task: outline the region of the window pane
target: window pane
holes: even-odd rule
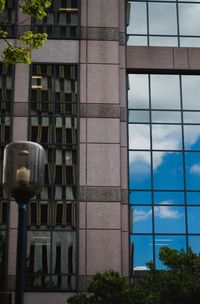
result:
[[[199,204],[200,206],[200,192],[188,192],[186,193],[187,197],[187,204]]]
[[[180,34],[183,35],[187,35],[196,36],[200,35],[200,21],[199,16],[200,8],[200,4],[185,4],[179,3],[179,20]]]
[[[73,232],[65,232],[67,231],[61,232],[58,231],[53,233],[53,246],[52,265],[53,273],[58,274],[60,273],[65,274],[71,274],[75,273],[75,266],[76,248],[75,244],[76,242],[75,237],[75,233]]]
[[[182,190],[184,185],[183,180],[183,166],[182,153],[181,153],[154,152],[153,154],[153,158],[154,180],[154,189],[173,190]]]
[[[147,46],[147,36],[135,36],[127,35],[127,45],[145,46]]]
[[[184,135],[185,145],[185,149],[192,150],[200,150],[200,125],[188,125],[184,126]]]
[[[148,75],[139,75],[134,74],[134,75],[129,74],[129,88],[128,92],[129,108],[135,108],[148,109],[149,107],[149,90],[148,79]]]
[[[189,245],[194,252],[198,254],[200,253],[200,236],[198,235],[196,236],[188,236],[188,239]]]
[[[155,232],[158,233],[185,233],[185,208],[183,207],[178,207],[170,206],[164,205],[166,206],[161,205],[159,206],[155,206],[154,209],[154,216]]]
[[[159,253],[160,249],[164,246],[167,246],[171,248],[179,250],[184,249],[186,249],[186,237],[184,236],[179,236],[169,235],[161,236],[157,235],[155,239],[155,245],[156,263],[156,268],[159,269],[167,269],[165,265],[163,265],[161,261],[159,259]]]
[[[133,243],[134,249],[133,261],[134,265],[133,266],[134,270],[143,270],[147,269],[146,263],[152,260],[153,258],[153,251],[152,236],[148,236],[140,235],[138,236],[134,235],[136,236],[131,236],[131,242]]]
[[[152,46],[178,46],[178,38],[176,37],[167,37],[169,36],[161,37],[153,37],[155,36],[151,37],[150,35],[149,40],[149,45]]]
[[[150,129],[149,125],[136,124],[132,124],[130,125],[129,126],[129,149],[150,149]]]
[[[158,191],[154,192],[154,204],[166,204],[173,205],[180,204],[184,204],[184,193],[182,192],[156,192]]]
[[[129,188],[132,189],[150,189],[151,185],[151,177],[150,162],[151,164],[150,156],[150,152],[136,151],[138,152],[130,151],[129,154]]]
[[[138,207],[134,207],[130,209],[130,228],[131,232],[136,233],[152,233],[152,207],[140,206]]]
[[[179,109],[180,107],[180,95],[179,80],[179,76],[177,75],[151,75],[151,101],[152,109]]]
[[[183,104],[183,108],[189,110],[200,109],[200,104],[199,100],[200,92],[200,76],[196,76],[187,75],[183,76],[182,77],[182,88]]]
[[[195,153],[189,152],[185,154],[186,168],[186,186],[187,190],[200,190],[200,153],[198,152],[193,152]]]
[[[199,223],[200,215],[200,207],[189,207],[187,208],[188,220],[188,232],[191,233],[200,233]]]
[[[51,272],[50,265],[50,232],[38,231],[28,231],[27,257],[28,262],[27,265],[27,273],[36,273],[34,274],[41,273],[46,274]]]
[[[180,37],[180,47],[200,47],[200,38],[196,37]]]
[[[177,111],[152,111],[152,122],[163,123],[180,123],[181,121],[181,112]]]
[[[183,119],[184,123],[199,123],[200,121],[200,112],[183,112]]]
[[[129,113],[129,122],[149,122],[149,111],[141,111],[137,110],[137,111],[130,110]]]
[[[172,34],[176,35],[177,33],[176,11],[176,5],[171,3],[150,3],[149,1],[149,30],[150,34],[155,34],[168,35]]]
[[[152,196],[151,192],[144,191],[142,192],[137,192],[139,191],[135,192],[131,191],[130,196],[130,204],[150,204],[152,203],[151,194]]]
[[[153,149],[162,150],[177,150],[182,149],[182,137],[181,126],[173,125],[152,125],[152,145]]]
[[[146,34],[147,32],[147,18],[146,7],[146,3],[134,2],[131,3],[131,8],[129,25],[127,28],[127,33],[143,34]]]

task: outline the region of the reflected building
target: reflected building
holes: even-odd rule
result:
[[[3,152],[5,145],[11,141],[28,140],[40,143],[46,151],[45,174],[45,185],[41,194],[33,199],[29,206],[25,304],[42,303],[64,303],[74,292],[86,290],[88,281],[96,272],[112,269],[119,271],[124,277],[136,277],[146,271],[146,262],[153,260],[159,270],[164,267],[158,259],[159,249],[165,245],[178,249],[191,247],[195,252],[200,252],[200,123],[200,23],[199,18],[200,2],[182,1],[92,0],[54,1],[44,21],[23,20],[16,7],[16,1],[7,1],[7,16],[3,26],[7,29],[12,40],[26,28],[38,32],[47,31],[49,39],[43,48],[32,52],[32,65],[0,66],[0,177],[1,181]],[[14,303],[17,221],[17,208],[15,202],[6,200],[0,184],[0,303],[2,295],[7,297],[8,303]]]

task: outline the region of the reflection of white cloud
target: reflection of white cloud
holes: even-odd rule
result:
[[[164,201],[159,203],[162,206],[155,206],[154,209],[154,216],[163,219],[177,219],[183,216],[185,214],[181,213],[173,207],[169,206],[165,206],[166,204],[170,205],[173,203],[169,201]],[[145,211],[142,209],[138,209],[134,210],[134,212],[133,223],[144,221],[148,219],[148,218],[152,216],[152,212],[151,210],[147,211]]]
[[[132,221],[137,222],[139,222],[144,221],[150,217],[152,213],[152,211],[150,210],[147,212],[141,209],[142,210],[137,210],[137,208],[134,212],[134,220]]]
[[[185,145],[186,149],[190,149],[192,145],[196,143],[199,140],[200,136],[200,127],[198,126],[188,126],[188,125],[184,127],[184,135]]]
[[[156,206],[154,209],[154,216],[156,216],[160,218],[165,219],[169,218],[172,219],[176,219],[180,218],[183,214],[178,212],[178,211],[173,209],[172,207],[168,206]],[[166,203],[165,201],[164,204]]]
[[[133,270],[148,270],[150,269],[146,266],[137,266],[133,268],[135,269]]]
[[[195,165],[191,166],[190,170],[188,171],[193,174],[197,174],[200,175],[200,164],[193,164]]]

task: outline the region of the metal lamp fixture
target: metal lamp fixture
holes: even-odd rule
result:
[[[39,144],[27,141],[20,141],[18,142],[11,143],[5,146],[3,164],[3,188],[6,196],[12,196],[18,204],[18,235],[17,250],[16,281],[15,304],[23,304],[24,302],[23,296],[25,285],[26,254],[27,236],[27,210],[29,201],[36,194],[40,193],[42,189],[44,180],[44,174],[45,152],[43,148]]]

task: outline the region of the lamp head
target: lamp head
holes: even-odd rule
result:
[[[27,197],[32,197],[36,194],[40,193],[42,189],[44,181],[44,170],[45,156],[45,152],[42,146],[36,143],[28,141],[21,141],[17,142],[14,142],[7,145],[4,150],[3,169],[3,187],[4,191],[7,196],[13,196],[17,201],[16,197],[23,194]]]

